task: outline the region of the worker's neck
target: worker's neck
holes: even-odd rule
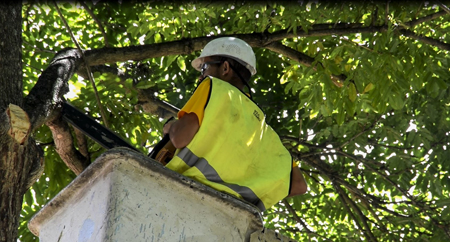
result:
[[[244,86],[243,82],[239,79],[233,79],[229,80],[224,80],[236,87],[241,90],[243,90],[245,86]]]

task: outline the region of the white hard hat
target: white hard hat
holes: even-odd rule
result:
[[[240,39],[233,37],[223,37],[212,40],[208,43],[204,48],[200,56],[192,61],[192,65],[196,70],[200,71],[203,61],[204,57],[215,56],[223,56],[231,58],[239,62],[249,70],[252,75],[256,74],[256,60],[255,55],[250,45],[249,45],[244,41]]]

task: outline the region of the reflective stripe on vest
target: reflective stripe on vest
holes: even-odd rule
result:
[[[247,187],[234,184],[230,184],[223,181],[217,172],[209,163],[206,159],[198,157],[187,148],[184,148],[176,155],[180,158],[189,166],[191,167],[195,166],[205,177],[208,180],[228,187],[234,191],[239,194],[247,201],[251,203],[256,205],[262,212],[266,209],[263,203],[251,189]]]

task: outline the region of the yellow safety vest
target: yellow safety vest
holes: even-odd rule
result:
[[[255,205],[262,211],[274,205],[289,194],[292,165],[292,157],[288,151],[281,142],[279,137],[275,132],[265,121],[265,115],[257,105],[246,95],[242,91],[230,84],[217,78],[212,78],[211,83],[210,97],[205,108],[203,122],[193,139],[186,147],[176,151],[174,158],[165,166],[170,169],[220,191],[234,195]]]

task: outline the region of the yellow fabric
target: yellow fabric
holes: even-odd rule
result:
[[[179,119],[187,113],[195,113],[197,116],[199,121],[199,125],[201,125],[203,120],[205,104],[206,104],[209,94],[210,88],[210,84],[211,82],[209,78],[205,78],[200,84],[197,88],[194,93],[188,101],[184,106],[178,113],[178,119]]]
[[[194,93],[188,101],[178,113],[177,117],[179,119],[185,115],[187,113],[195,113],[197,116],[199,121],[199,125],[201,125],[203,120],[204,113],[204,109],[209,95],[211,79],[208,77],[201,82],[197,88]],[[249,96],[249,93],[245,95]]]
[[[264,115],[257,105],[238,89],[230,84],[219,79],[213,78],[210,83],[211,93],[204,112],[203,122],[194,138],[187,147],[177,151],[176,155],[166,167],[186,176],[219,190],[247,200],[240,193],[236,192],[235,186],[252,192],[260,201],[248,201],[255,204],[262,210],[269,208],[289,194],[291,172],[293,165],[291,156],[280,140],[278,136],[270,126],[266,124]],[[198,160],[190,164],[180,153],[192,152]],[[204,163],[211,167],[213,172],[202,172],[206,169]],[[217,174],[218,180],[211,179],[211,174]]]

